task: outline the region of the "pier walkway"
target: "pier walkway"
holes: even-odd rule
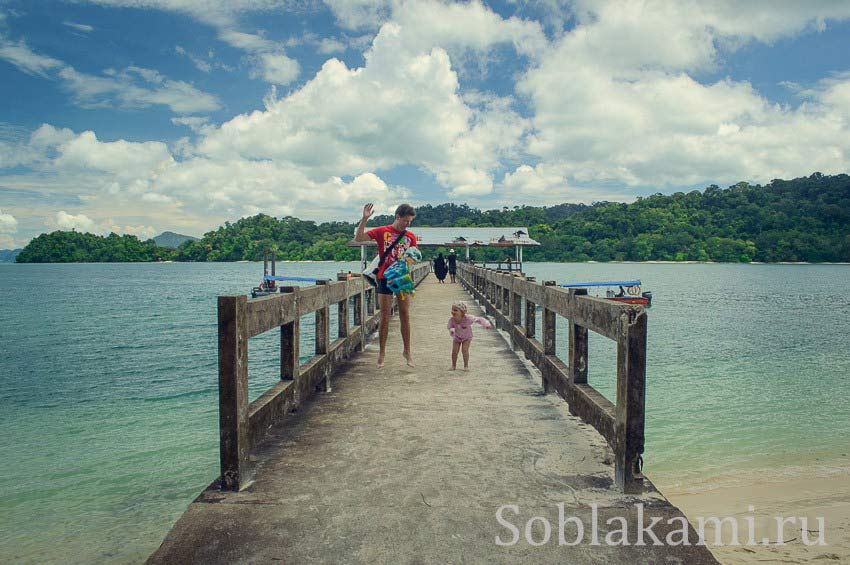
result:
[[[415,369],[407,366],[402,356],[397,315],[392,321],[385,368],[376,370],[377,335],[336,374],[331,392],[321,392],[272,429],[252,453],[253,481],[238,492],[226,492],[212,485],[192,503],[149,562],[164,563],[717,563],[704,546],[655,546],[647,534],[644,546],[635,546],[640,511],[646,527],[654,516],[662,519],[652,530],[664,542],[668,533],[687,527],[692,545],[698,539],[681,514],[646,479],[643,494],[625,494],[614,486],[613,452],[601,434],[570,412],[561,396],[543,393],[539,373],[531,372],[499,331],[475,326],[470,371],[450,370],[451,341],[446,328],[452,300],[467,299],[472,315],[483,313],[460,284],[440,284],[430,276],[418,287],[412,310]],[[625,520],[629,545],[607,546],[606,534],[623,528],[617,517]],[[565,542],[576,541],[578,520],[584,529],[582,544],[559,545],[559,504],[563,506]],[[599,544],[591,544],[594,527]]]

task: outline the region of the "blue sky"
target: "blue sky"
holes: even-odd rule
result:
[[[850,3],[828,1],[680,2],[560,0],[481,2],[315,0],[93,0],[25,2],[0,0],[0,239],[0,248],[21,246],[37,234],[56,229],[132,233],[144,238],[168,229],[198,236],[228,220],[260,212],[314,219],[356,219],[363,202],[374,201],[382,212],[403,201],[419,204],[455,201],[486,208],[607,200],[630,201],[639,195],[808,175],[848,171],[850,145]]]

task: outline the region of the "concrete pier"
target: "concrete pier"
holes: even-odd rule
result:
[[[562,397],[544,393],[540,382],[497,331],[474,326],[470,372],[450,370],[451,340],[446,328],[453,300],[468,300],[471,314],[483,314],[459,284],[440,284],[429,276],[417,290],[412,311],[415,369],[405,365],[397,317],[393,318],[385,368],[376,370],[377,344],[376,338],[334,378],[332,392],[321,393],[273,429],[253,453],[254,482],[239,492],[224,492],[211,485],[189,507],[148,562],[152,563],[717,563],[683,516],[646,480],[643,494],[627,495],[614,488],[613,453],[599,432],[572,415]],[[638,534],[640,518],[647,528],[655,517],[661,519],[651,530],[664,545],[656,546],[648,533]],[[564,522],[564,542],[576,542],[578,521],[584,530],[579,545],[559,545],[559,521]],[[670,545],[682,539],[684,529],[691,545]]]

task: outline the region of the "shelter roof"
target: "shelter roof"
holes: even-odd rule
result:
[[[504,247],[541,245],[540,243],[528,237],[528,227],[420,227],[412,226],[411,231],[416,235],[419,246],[455,246],[459,247],[470,246],[485,246]],[[353,246],[364,245],[375,245],[374,241],[360,243],[352,241],[347,244]]]

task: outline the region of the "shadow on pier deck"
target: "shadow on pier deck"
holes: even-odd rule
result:
[[[471,298],[461,285],[438,284],[431,276],[418,288],[412,312],[415,368],[407,367],[402,357],[397,317],[392,319],[386,367],[376,370],[377,342],[371,342],[334,374],[332,391],[319,393],[275,425],[250,453],[251,481],[243,481],[238,492],[220,490],[216,481],[191,504],[149,563],[465,563],[717,563],[705,546],[670,545],[687,535],[692,545],[699,539],[684,517],[644,478],[640,494],[624,494],[615,481],[615,453],[597,430],[572,414],[561,396],[544,393],[539,380],[497,331],[476,327],[469,372],[450,370],[450,339],[446,330],[451,301]],[[640,519],[647,528],[653,518],[662,518],[651,530],[664,544],[656,547],[647,533],[643,545],[636,545]],[[558,545],[561,521],[567,544],[581,537],[578,545]],[[480,309],[470,300],[471,312],[480,315]],[[606,539],[630,545],[607,545]]]

